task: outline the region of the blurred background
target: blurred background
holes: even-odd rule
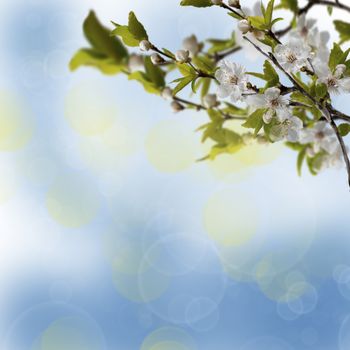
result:
[[[234,21],[220,9],[180,8],[178,0],[73,0],[0,0],[0,77],[0,350],[217,350],[289,350],[293,349],[344,350],[350,348],[350,195],[347,187],[345,170],[329,170],[314,178],[305,171],[302,177],[297,177],[295,154],[281,145],[251,146],[235,155],[219,157],[215,162],[195,162],[209,150],[194,131],[207,117],[194,111],[174,115],[166,102],[155,96],[145,94],[142,88],[124,77],[106,77],[91,69],[82,69],[73,74],[68,71],[68,62],[76,50],[85,45],[81,23],[92,8],[104,23],[126,23],[129,10],[134,10],[147,29],[152,41],[159,46],[175,50],[180,48],[183,37],[195,34],[202,40],[208,37],[227,38],[235,28]],[[235,60],[243,62],[251,69],[259,69],[261,61],[249,52],[235,55]],[[322,18],[320,26],[334,34],[325,8],[315,8],[310,16]],[[349,110],[348,96],[337,96],[338,108]],[[335,11],[333,17],[345,18],[344,13]],[[254,2],[242,0],[247,7]]]

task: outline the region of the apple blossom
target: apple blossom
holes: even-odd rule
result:
[[[274,54],[281,65],[287,72],[291,72],[295,73],[305,66],[309,66],[308,60],[312,58],[311,52],[311,48],[306,44],[302,41],[294,39],[291,39],[286,45],[278,44],[275,48]]]
[[[219,68],[216,72],[215,76],[220,84],[218,90],[218,97],[223,98],[230,97],[233,102],[236,102],[242,99],[242,95],[247,89],[248,77],[245,69],[242,65],[226,60],[222,60],[218,66]]]
[[[275,87],[271,87],[266,90],[264,94],[260,94],[252,95],[247,97],[247,102],[253,106],[260,109],[264,108],[268,109],[263,116],[264,123],[270,123],[273,117],[276,116],[278,121],[282,122],[289,118],[290,118],[291,114],[289,108],[289,99],[285,96],[281,95],[281,90]]]

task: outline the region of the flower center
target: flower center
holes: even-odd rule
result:
[[[296,55],[293,53],[291,52],[287,54],[286,57],[289,63],[294,63],[297,59]]]
[[[277,98],[270,101],[270,106],[273,108],[277,108],[279,105],[279,99]]]
[[[325,135],[324,132],[320,131],[315,134],[316,139],[320,140],[324,139]]]
[[[229,82],[234,85],[237,85],[238,83],[238,77],[235,75],[231,75],[229,78]]]
[[[327,80],[327,85],[330,87],[336,87],[337,85],[337,79],[334,77],[329,77]]]

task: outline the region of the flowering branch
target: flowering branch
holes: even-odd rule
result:
[[[343,50],[341,45],[350,40],[350,23],[334,19],[334,24],[340,39],[329,48],[329,33],[318,30],[315,20],[305,17],[314,6],[321,5],[326,6],[331,16],[333,7],[350,12],[350,7],[337,0],[311,0],[303,7],[298,7],[298,1],[278,0],[265,0],[266,4],[258,2],[253,10],[242,7],[239,0],[181,0],[181,5],[200,7],[218,6],[226,10],[229,16],[237,20],[237,29],[229,39],[210,39],[200,43],[194,35],[185,39],[182,48],[174,52],[167,49],[160,49],[149,40],[148,33],[132,11],[129,15],[128,25],[122,25],[112,22],[115,28],[111,33],[97,19],[92,11],[84,23],[84,32],[92,47],[78,51],[69,65],[73,71],[81,66],[93,66],[106,74],[126,74],[129,80],[138,81],[147,92],[157,94],[169,101],[174,112],[180,112],[187,109],[208,113],[209,122],[199,128],[203,135],[202,141],[212,140],[212,150],[204,159],[214,159],[222,153],[234,153],[252,142],[272,143],[282,141],[298,153],[298,173],[305,162],[311,173],[316,174],[325,168],[345,164],[348,174],[348,181],[350,187],[350,163],[344,138],[350,131],[350,116],[332,106],[332,95],[342,93],[350,93],[350,50]],[[261,72],[247,72],[242,65],[226,60],[227,57],[246,48],[246,43],[253,46],[266,59]],[[293,12],[295,20],[284,29],[274,30],[275,24],[283,19],[274,14],[280,9],[286,9]],[[230,119],[239,122],[247,131],[239,134],[230,127]],[[182,95],[189,87],[198,100],[187,99]],[[291,86],[286,86],[280,82],[280,73],[290,81]],[[176,80],[168,81],[170,72],[175,73]],[[139,46],[142,54],[128,50]],[[265,81],[260,87],[253,79]],[[344,122],[337,125],[335,121]]]

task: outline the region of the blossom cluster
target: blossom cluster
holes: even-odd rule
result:
[[[333,106],[333,98],[340,93],[350,93],[350,69],[349,50],[342,50],[342,44],[350,39],[350,24],[337,20],[333,21],[341,39],[331,45],[329,32],[318,29],[317,21],[308,14],[314,6],[325,5],[322,1],[310,0],[302,8],[298,1],[274,0],[259,1],[251,8],[247,8],[242,0],[182,0],[180,5],[199,7],[222,7],[237,22],[231,38],[201,41],[193,34],[184,39],[182,47],[177,50],[160,49],[149,39],[148,34],[133,12],[130,12],[128,25],[113,23],[115,27],[111,34],[98,21],[92,12],[84,24],[85,34],[93,48],[80,50],[71,61],[72,70],[84,65],[96,67],[106,74],[126,74],[130,80],[135,80],[142,84],[147,92],[158,94],[169,101],[174,112],[180,112],[186,109],[206,111],[211,121],[199,128],[203,133],[203,142],[210,141],[213,145],[210,153],[203,159],[214,159],[220,154],[237,152],[253,139],[272,143],[282,141],[298,152],[298,170],[306,162],[313,175],[325,168],[346,164],[350,179],[350,163],[343,138],[350,132],[350,117]],[[250,72],[229,56],[240,50],[245,50],[250,58],[260,57],[264,59],[263,72]],[[288,26],[282,26],[283,19],[275,14],[280,8],[293,12],[293,19]],[[235,120],[247,129],[247,133],[240,134],[229,128],[226,121]],[[350,8],[340,2],[333,0],[327,2],[330,17],[334,7],[350,12]],[[189,100],[179,95],[191,85],[192,94],[199,95],[201,100]],[[179,78],[166,81],[175,72],[181,73]],[[139,52],[129,52],[128,48],[139,47]],[[265,83],[257,86],[261,80]]]

